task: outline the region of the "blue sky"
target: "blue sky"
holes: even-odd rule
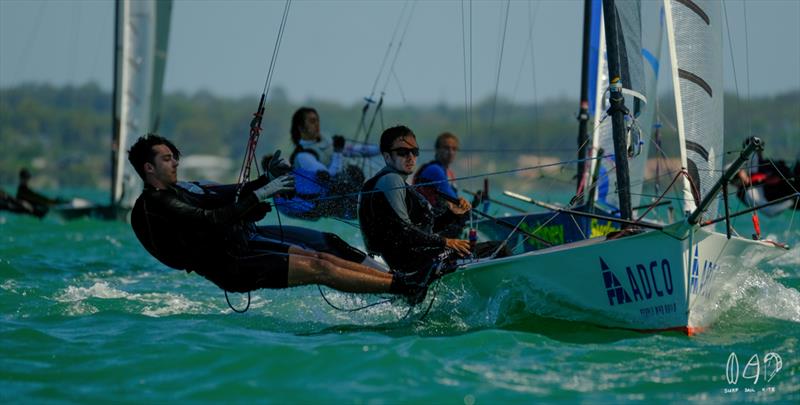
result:
[[[358,104],[370,92],[406,1],[328,1],[294,0],[291,10],[272,86],[283,86],[292,100],[300,102],[311,98]],[[511,1],[499,83],[497,75],[506,1],[472,1],[472,96],[475,101],[492,95],[496,87],[501,95],[516,101],[539,101],[555,97],[578,98],[582,2],[575,0]],[[225,96],[256,96],[262,90],[284,2],[248,0],[175,0],[165,85],[166,91],[206,91]],[[113,2],[96,0],[0,0],[0,88],[26,82],[68,83],[77,84],[93,81],[110,90],[111,84],[113,24]],[[394,70],[387,83],[382,76],[377,91],[385,88],[387,103],[395,105],[407,103],[464,105],[465,93],[461,1],[416,1]],[[739,90],[742,96],[771,94],[800,87],[800,0],[730,0],[725,3],[732,40]],[[734,89],[728,34],[724,29],[725,45],[726,88]]]

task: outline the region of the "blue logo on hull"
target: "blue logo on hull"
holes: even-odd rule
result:
[[[718,268],[718,264],[708,260],[704,260],[703,267],[702,278],[700,275],[699,245],[695,245],[694,255],[690,277],[690,293],[695,295],[700,294],[708,298],[711,289],[708,287],[713,276]]]
[[[610,306],[650,300],[654,297],[662,297],[666,295],[672,295],[674,290],[670,262],[666,259],[650,261],[647,265],[638,263],[633,266],[626,267],[626,273],[629,285],[624,285],[603,259],[599,257],[600,265],[605,288]],[[660,267],[661,277],[656,276]]]

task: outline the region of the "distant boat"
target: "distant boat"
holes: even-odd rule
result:
[[[602,3],[610,75],[611,107],[609,114],[612,121],[616,178],[622,231],[609,235],[558,245],[499,259],[462,261],[459,270],[444,277],[443,282],[456,278],[468,281],[478,294],[493,297],[501,285],[525,286],[583,314],[585,321],[604,326],[646,331],[679,330],[691,335],[708,328],[719,315],[719,303],[738,271],[786,253],[786,247],[775,242],[749,239],[709,229],[717,220],[718,197],[748,158],[764,145],[753,137],[741,151],[738,158],[722,175],[723,137],[722,37],[721,4],[712,0],[665,0],[663,4],[677,114],[680,154],[684,177],[675,180],[682,194],[684,218],[667,226],[632,219],[630,189],[629,148],[633,146],[626,130],[624,88],[636,80],[625,80],[625,75],[641,73],[643,61],[636,41],[641,37],[640,2],[607,0]],[[725,218],[731,218],[727,211],[727,195],[723,193],[726,204]]]
[[[144,185],[127,161],[127,150],[138,137],[149,132],[155,132],[159,127],[162,94],[172,7],[172,0],[117,0],[115,8],[114,74],[112,116],[111,185],[109,205],[99,205],[55,207],[52,211],[66,219],[72,219],[86,216],[109,220],[127,220],[136,198]]]

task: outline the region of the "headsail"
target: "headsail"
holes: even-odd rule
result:
[[[137,137],[157,129],[161,101],[172,0],[118,0],[116,6],[116,18],[114,79],[111,206],[131,207],[142,186],[142,182],[133,170],[128,166],[126,152]]]
[[[711,0],[665,0],[664,4],[676,108],[677,125],[682,166],[687,170],[692,182],[685,181],[683,189],[684,211],[691,212],[716,182],[722,168],[723,155],[723,111],[722,24],[720,2]],[[713,204],[708,211],[709,216],[716,217],[717,205]]]
[[[644,54],[652,54],[655,46],[651,43],[642,44],[642,18],[641,6],[638,1],[626,1],[616,3],[619,38],[618,43],[620,68],[625,104],[636,121],[626,119],[626,125],[631,128],[628,132],[630,184],[629,188],[632,206],[639,205],[649,143],[640,138],[650,125],[652,114],[644,114],[648,94],[654,94],[657,73],[651,64],[645,64]],[[597,84],[593,102],[594,125],[592,151],[591,157],[596,157],[599,150],[603,150],[604,155],[612,156],[601,161],[594,201],[610,210],[618,209],[620,204],[616,191],[619,187],[614,173],[615,163],[611,119],[604,119],[610,105],[608,95],[609,83],[605,31],[602,16],[598,16],[601,22],[597,27],[598,32],[596,46],[591,47],[599,55],[596,59]],[[653,40],[655,35],[647,38]]]

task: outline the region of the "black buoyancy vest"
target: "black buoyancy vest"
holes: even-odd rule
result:
[[[375,254],[383,254],[386,250],[403,246],[415,246],[421,244],[431,245],[432,240],[438,240],[438,237],[432,234],[433,218],[430,205],[417,193],[412,189],[406,188],[404,195],[405,204],[413,227],[430,236],[414,238],[408,231],[409,225],[400,219],[382,192],[376,189],[377,182],[390,172],[385,172],[374,177],[365,182],[361,192],[358,213],[363,238],[368,252]]]

